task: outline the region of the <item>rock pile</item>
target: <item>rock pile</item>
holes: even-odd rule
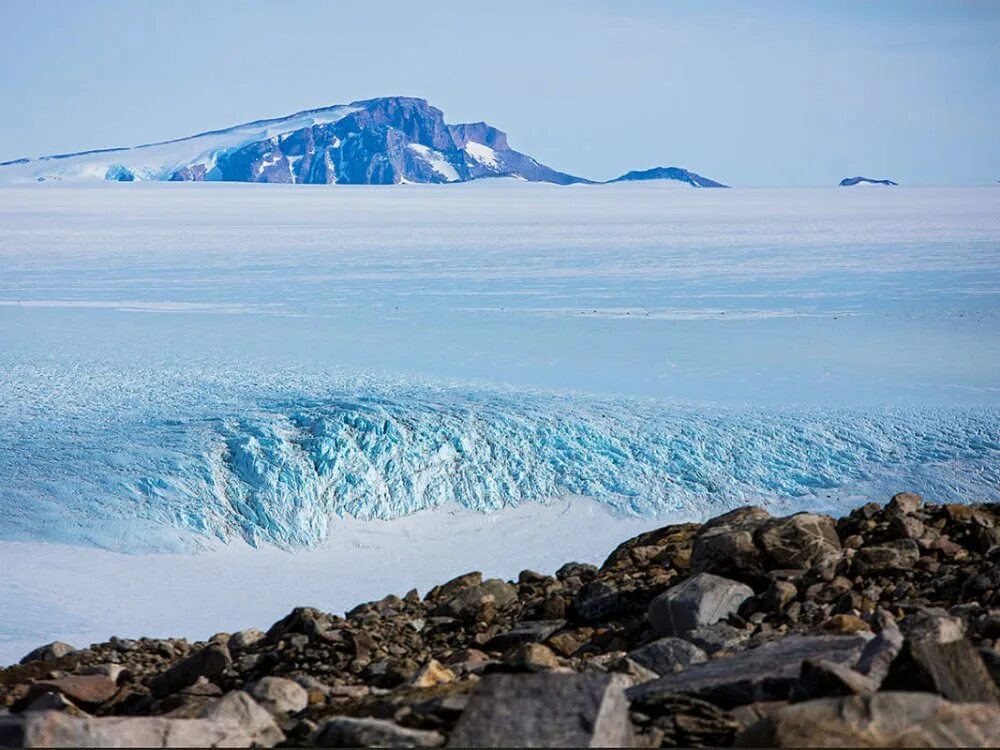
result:
[[[268,629],[216,635],[207,642],[118,638],[80,650],[59,642],[34,650],[20,664],[0,670],[0,746],[464,746],[805,746],[1000,745],[1000,505],[936,505],[904,493],[883,507],[870,503],[839,519],[807,513],[777,519],[758,508],[741,508],[706,523],[667,526],[621,543],[601,567],[570,562],[551,575],[524,570],[514,583],[467,572],[421,596],[415,591],[360,605],[342,616],[299,607]]]

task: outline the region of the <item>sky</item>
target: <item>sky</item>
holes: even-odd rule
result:
[[[620,0],[614,3],[583,0],[418,3],[383,0],[379,3],[164,0],[145,2],[109,0],[1,0],[4,32],[0,53],[0,160],[151,142],[336,103],[387,95],[420,96],[443,110],[449,122],[484,120],[507,132],[512,146],[559,170],[599,180],[654,166],[680,165],[729,184],[752,186],[828,185],[852,175],[894,179],[905,184],[980,184],[1000,181],[1000,3],[993,0],[812,0]]]

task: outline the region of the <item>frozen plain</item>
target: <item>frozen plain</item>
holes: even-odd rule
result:
[[[142,184],[0,189],[0,663],[56,636],[79,644],[110,635],[208,635],[212,630],[266,625],[297,604],[335,609],[478,567],[502,576],[575,558],[599,561],[617,541],[669,518],[702,518],[750,501],[784,511],[811,507],[835,512],[909,488],[939,500],[1000,499],[1000,188],[687,190],[655,185],[553,187],[500,181],[443,186],[343,187]]]

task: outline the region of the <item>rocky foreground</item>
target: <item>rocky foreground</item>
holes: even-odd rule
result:
[[[343,617],[300,607],[268,629],[215,635],[207,642],[115,638],[79,651],[59,642],[39,648],[17,665],[0,671],[0,746],[55,746],[558,746],[999,746],[1000,729],[1000,505],[935,505],[904,493],[885,506],[867,504],[841,519],[806,513],[775,519],[759,508],[740,508],[704,524],[671,525],[621,543],[601,567],[568,562],[552,576],[525,570],[514,583],[467,573],[420,596],[417,591],[360,605]]]

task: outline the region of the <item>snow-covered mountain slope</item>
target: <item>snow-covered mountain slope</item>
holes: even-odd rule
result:
[[[889,179],[875,179],[859,176],[845,178],[838,184],[841,186],[875,185],[888,186],[896,186],[899,184]]]
[[[694,187],[700,187],[723,188],[728,186],[679,167],[657,167],[640,171],[631,171],[607,182],[611,183],[659,180],[673,181],[679,184]]]
[[[138,146],[32,158],[0,163],[0,183],[17,183],[52,180],[169,181],[209,181],[332,184],[375,184],[460,182],[485,177],[513,177],[529,181],[569,184],[588,180],[558,172],[509,147],[506,134],[484,123],[446,125],[442,111],[415,97],[385,97],[301,112],[282,118],[257,121],[176,140]]]

